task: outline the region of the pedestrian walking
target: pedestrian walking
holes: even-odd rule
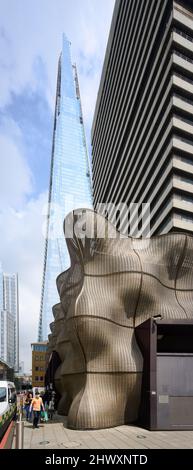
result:
[[[26,419],[28,422],[29,418],[30,412],[29,412],[32,399],[32,397],[30,393],[28,392],[25,397],[24,404],[24,408],[26,415]]]
[[[53,415],[55,410],[54,409],[54,400],[53,398],[49,401],[48,412],[48,418],[52,420],[53,419]]]
[[[28,418],[29,422],[32,422],[32,409],[30,412],[30,407],[32,402],[33,396],[33,395],[30,391],[29,393],[29,413]]]
[[[33,427],[35,428],[39,428],[39,423],[41,410],[45,411],[44,406],[42,399],[39,395],[39,392],[37,391],[35,392],[35,396],[32,400],[30,407],[30,411],[33,410]]]

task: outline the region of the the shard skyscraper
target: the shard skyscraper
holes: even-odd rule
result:
[[[89,161],[87,153],[78,81],[76,66],[72,65],[70,51],[70,43],[63,34],[63,45],[58,67],[58,72],[53,139],[50,176],[48,208],[43,276],[40,312],[38,338],[39,341],[47,340],[48,335],[50,331],[49,325],[53,319],[52,310],[52,306],[59,301],[56,285],[56,278],[58,274],[67,269],[70,264],[67,248],[63,232],[63,223],[64,217],[72,210],[81,207],[92,207],[91,184]]]

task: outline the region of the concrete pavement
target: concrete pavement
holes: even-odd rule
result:
[[[89,431],[79,431],[67,429],[66,424],[66,418],[56,415],[53,420],[46,423],[40,423],[39,429],[33,429],[32,424],[25,421],[24,430],[24,448],[27,449],[110,449],[193,449],[193,431],[149,431],[145,429],[134,426],[129,426],[125,425],[107,429]]]

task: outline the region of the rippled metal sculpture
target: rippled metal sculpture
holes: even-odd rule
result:
[[[189,235],[172,233],[147,239],[136,239],[120,237],[113,226],[100,215],[88,210],[82,221],[82,235],[86,224],[86,235],[82,239],[77,236],[76,230],[71,238],[66,239],[71,260],[71,267],[57,278],[57,286],[61,302],[53,307],[54,321],[51,325],[51,334],[49,340],[49,349],[57,351],[62,362],[55,374],[55,384],[62,397],[59,403],[58,412],[68,416],[68,426],[76,429],[101,428],[115,426],[137,420],[140,399],[143,359],[135,338],[134,328],[150,317],[159,314],[166,319],[193,318],[193,238]],[[67,227],[70,221],[77,225],[77,215],[71,213],[65,221]]]

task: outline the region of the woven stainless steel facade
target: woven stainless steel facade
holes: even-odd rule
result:
[[[111,202],[115,204],[122,202],[130,203],[134,202],[139,204],[139,233],[143,234],[141,223],[142,203],[150,203],[151,218],[150,235],[166,233],[175,230],[193,231],[193,5],[192,1],[152,0],[117,0],[115,6],[99,90],[92,129],[92,147],[94,204]]]
[[[84,240],[81,231],[81,216],[77,227],[77,213],[69,214],[66,219],[66,225],[73,221],[73,238],[66,239],[71,260],[71,267],[57,277],[57,285],[60,302],[53,307],[54,321],[50,326],[52,332],[49,336],[48,351],[58,353],[61,363],[55,373],[55,384],[61,396],[57,412],[68,416],[68,426],[77,429],[91,429],[115,426],[135,421],[138,417],[141,394],[141,382],[144,364],[140,348],[135,336],[135,328],[151,317],[158,317],[165,321],[178,319],[185,322],[192,320],[193,314],[192,306],[193,300],[193,237],[184,233],[177,234],[171,233],[161,236],[156,236],[145,240],[119,236],[114,227],[100,215],[88,210],[82,211],[82,224],[86,223]],[[148,333],[146,333],[146,342],[148,342]],[[170,336],[169,344],[173,341]]]

